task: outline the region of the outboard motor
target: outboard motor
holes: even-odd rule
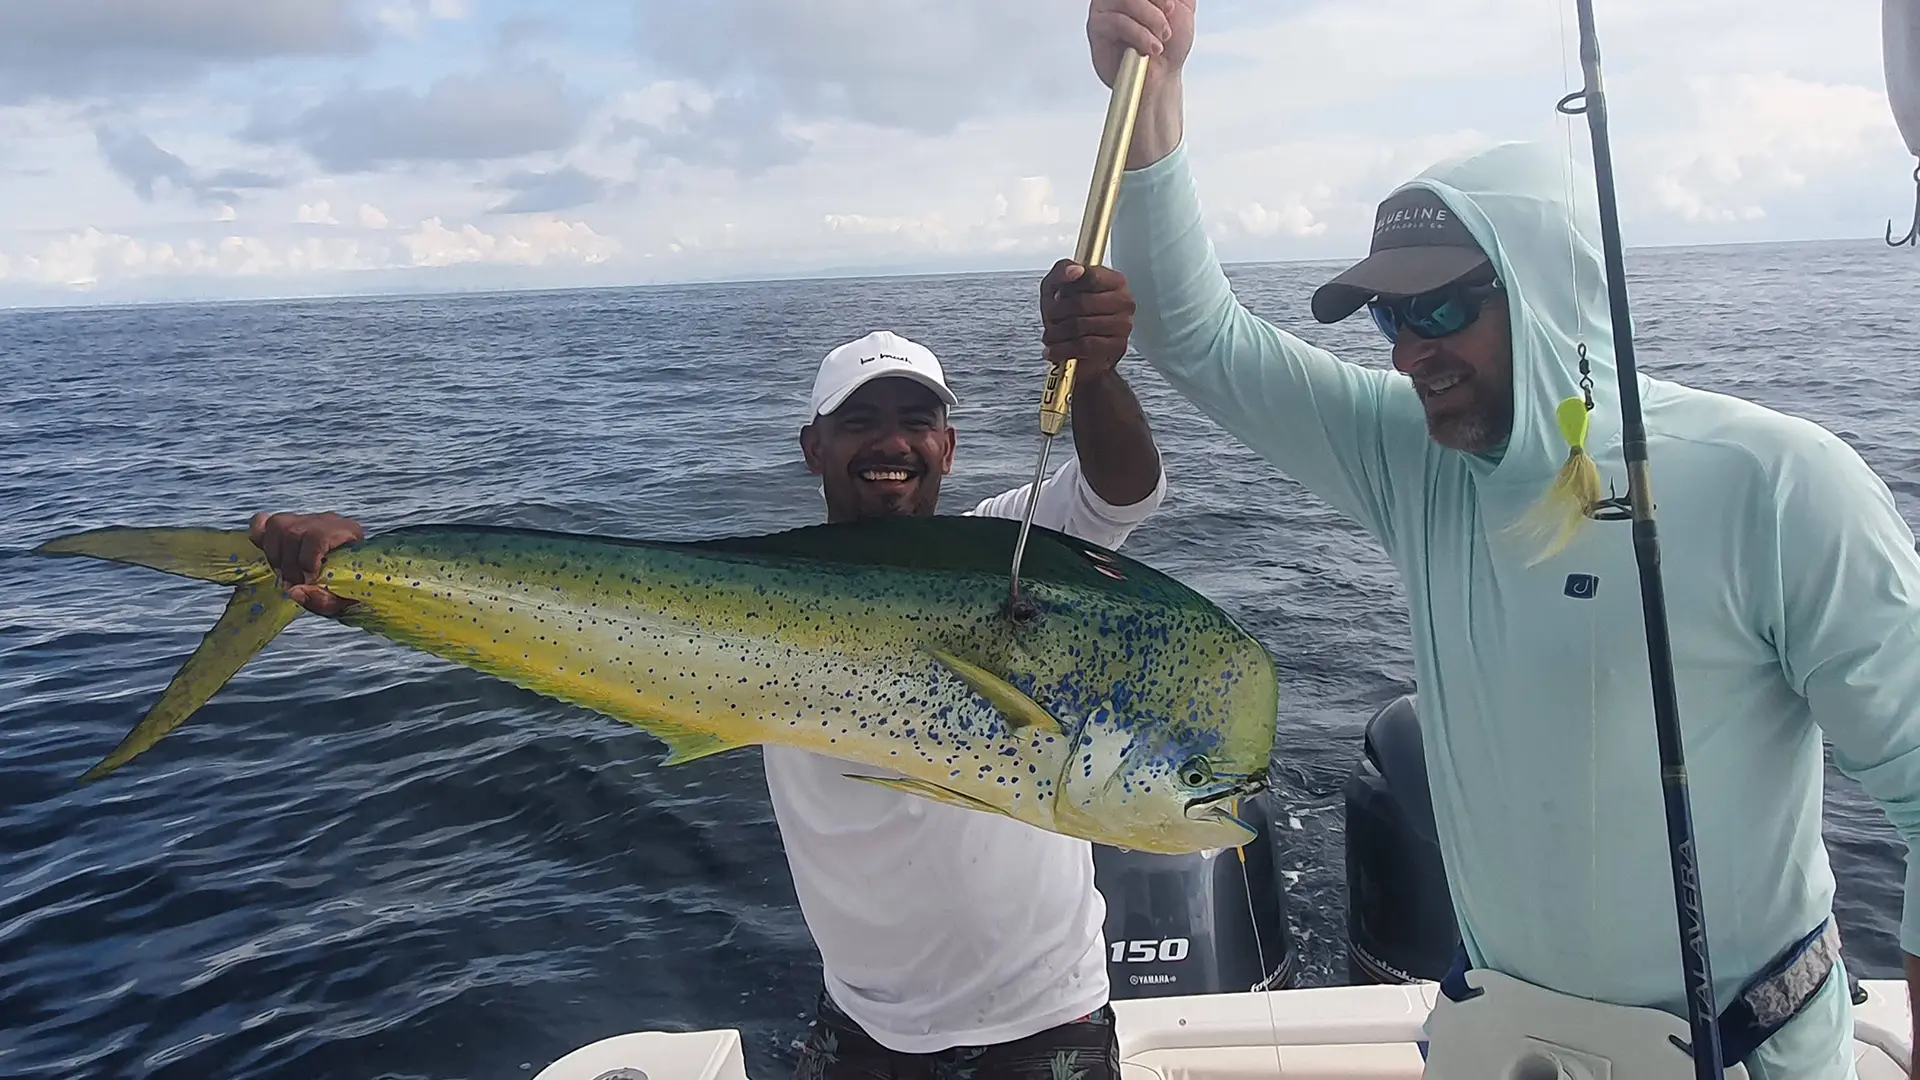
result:
[[[1459,935],[1435,830],[1420,727],[1413,696],[1401,696],[1371,717],[1364,732],[1363,755],[1345,785],[1345,861],[1348,885],[1348,980],[1353,984],[1439,980],[1447,971],[1458,947]]]
[[[1106,903],[1105,936],[1112,999],[1125,999],[1286,988],[1293,976],[1295,958],[1280,860],[1276,856],[1271,793],[1264,792],[1242,801],[1238,813],[1258,834],[1245,848],[1245,865],[1233,849],[1173,856],[1126,851],[1094,844],[1095,882]]]

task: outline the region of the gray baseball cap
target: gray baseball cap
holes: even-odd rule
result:
[[[1383,201],[1377,209],[1369,255],[1315,291],[1310,308],[1317,322],[1332,323],[1344,320],[1377,296],[1392,299],[1424,293],[1459,281],[1492,275],[1491,261],[1467,228],[1439,196],[1427,188],[1409,187]]]

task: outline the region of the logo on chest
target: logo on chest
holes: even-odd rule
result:
[[[1567,575],[1564,587],[1564,595],[1573,599],[1589,600],[1596,596],[1599,579],[1596,575],[1576,573]]]

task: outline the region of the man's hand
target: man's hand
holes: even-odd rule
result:
[[[1196,0],[1091,0],[1087,29],[1095,72],[1110,89],[1115,81],[1124,50],[1130,47],[1149,58],[1145,92],[1152,92],[1158,84],[1176,76],[1189,55],[1194,40]]]
[[[332,617],[345,613],[355,602],[345,600],[314,584],[326,554],[343,545],[364,539],[364,531],[357,522],[334,513],[308,515],[287,513],[269,514],[261,511],[250,522],[250,539],[260,548],[286,588],[288,597],[315,614]]]
[[[1196,0],[1091,0],[1087,29],[1094,71],[1109,88],[1116,80],[1123,52],[1130,46],[1148,58],[1139,112],[1125,168],[1142,169],[1162,159],[1180,144],[1183,132],[1183,96],[1180,73],[1194,43]]]
[[[1076,361],[1076,382],[1112,374],[1128,347],[1136,305],[1123,274],[1108,267],[1085,267],[1065,258],[1056,263],[1039,287],[1047,359],[1057,367],[1072,359]]]
[[[1122,273],[1107,267],[1086,267],[1065,259],[1058,261],[1040,284],[1040,303],[1047,359],[1057,368],[1070,359],[1076,360],[1075,383],[1070,408],[1076,453],[1086,482],[1099,497],[1114,506],[1132,506],[1152,494],[1160,480],[1160,459],[1152,434],[1135,395],[1115,368],[1128,347],[1136,305]]]

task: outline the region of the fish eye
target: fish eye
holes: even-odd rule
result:
[[[1188,759],[1179,766],[1178,773],[1181,783],[1187,786],[1196,788],[1204,786],[1213,780],[1213,772],[1210,761],[1204,756],[1196,756]]]

